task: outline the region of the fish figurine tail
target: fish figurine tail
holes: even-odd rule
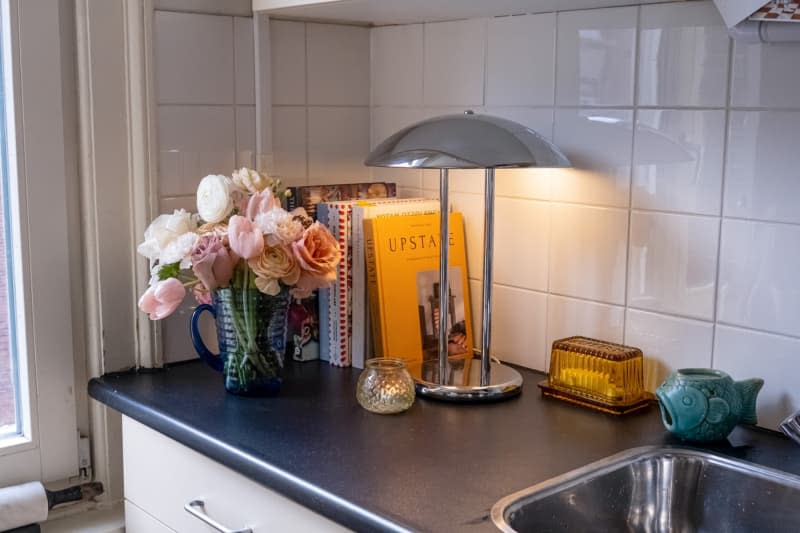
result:
[[[742,410],[740,419],[740,423],[753,425],[757,424],[756,403],[757,397],[759,392],[763,386],[764,380],[760,378],[754,378],[735,382],[734,385],[742,399]]]

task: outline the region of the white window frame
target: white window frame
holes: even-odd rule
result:
[[[0,486],[34,480],[50,481],[70,478],[78,473],[76,400],[74,362],[74,339],[71,290],[76,274],[70,259],[70,246],[76,246],[69,216],[70,181],[75,179],[65,104],[62,49],[58,0],[1,0],[4,46],[4,85],[7,95],[6,106],[10,184],[9,199],[14,251],[14,271],[9,280],[15,284],[18,357],[20,371],[20,398],[28,402],[28,409],[22,409],[22,436],[0,442]]]

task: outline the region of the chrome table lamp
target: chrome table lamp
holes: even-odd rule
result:
[[[453,169],[485,169],[485,209],[480,367],[473,366],[470,361],[451,362],[448,357],[448,338],[447,321],[441,318],[438,325],[438,360],[423,362],[417,372],[412,372],[419,395],[445,400],[467,402],[492,401],[515,396],[521,391],[522,378],[517,370],[492,360],[490,353],[491,332],[492,272],[495,168],[571,167],[571,163],[556,146],[529,128],[507,119],[467,111],[462,115],[448,115],[432,118],[407,127],[387,138],[372,151],[365,162],[366,166],[405,168],[440,169],[440,243],[448,243],[449,225],[448,170]],[[439,317],[446,317],[449,292],[448,245],[440,247],[439,292]]]

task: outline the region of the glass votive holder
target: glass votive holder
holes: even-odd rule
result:
[[[402,359],[390,358],[374,358],[366,361],[364,369],[360,375],[357,384],[356,397],[360,405],[367,410],[379,414],[392,414],[402,412],[410,408],[414,401],[415,395],[415,384]]]

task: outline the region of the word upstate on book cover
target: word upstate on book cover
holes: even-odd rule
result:
[[[376,356],[396,357],[412,362],[438,358],[439,304],[439,271],[440,227],[438,214],[384,217],[364,221],[367,263],[367,276]],[[448,333],[448,351],[451,356],[471,355],[472,339],[469,290],[465,248],[463,218],[461,213],[451,213],[449,288],[445,319]]]

